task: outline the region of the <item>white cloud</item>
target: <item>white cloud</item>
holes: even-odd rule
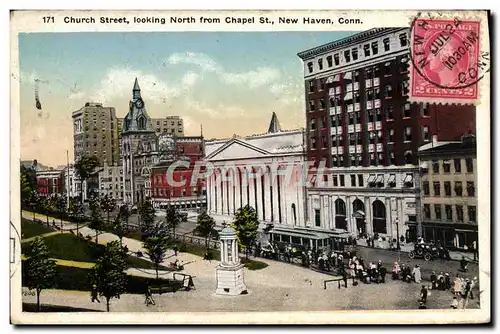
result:
[[[216,106],[210,106],[194,100],[186,100],[186,107],[190,112],[197,113],[205,114],[211,117],[238,117],[244,115],[245,111],[244,109],[238,106],[234,105],[225,105],[221,103]]]
[[[185,53],[175,53],[169,56],[168,63],[175,65],[182,64],[195,65],[205,72],[211,72],[217,74],[223,82],[229,85],[233,85],[244,86],[250,88],[257,88],[278,80],[281,76],[281,72],[277,69],[268,67],[261,67],[252,70],[241,72],[230,72],[226,70],[214,60],[207,55],[202,53],[196,53],[189,52]]]
[[[185,87],[190,87],[194,85],[196,83],[200,76],[199,74],[193,72],[189,72],[185,74],[182,79],[182,85]]]

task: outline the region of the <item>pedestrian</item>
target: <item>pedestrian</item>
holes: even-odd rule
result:
[[[431,283],[431,289],[433,290],[437,289],[437,277],[435,271],[433,271],[430,277]]]
[[[449,273],[445,273],[445,288],[446,290],[450,290],[452,286],[451,279]]]
[[[386,268],[382,266],[380,269],[380,271],[381,283],[385,283],[385,278],[387,273],[387,269]]]
[[[177,252],[178,250],[177,245],[174,245],[173,249],[174,253],[174,256],[177,256]]]
[[[399,275],[400,269],[399,264],[398,262],[394,262],[393,268],[392,271],[392,279],[395,280],[399,279]]]
[[[473,289],[475,286],[477,282],[477,277],[474,277],[472,281],[469,283],[471,283],[470,286],[470,292],[469,296],[471,300],[474,299],[473,290]]]
[[[465,281],[465,286],[463,296],[464,299],[468,299],[471,291],[471,283],[469,279],[467,278]]]
[[[416,283],[420,283],[421,281],[421,273],[419,265],[415,265],[414,270],[413,268],[412,274],[413,278]]]
[[[152,292],[149,283],[148,283],[146,291],[145,302],[146,306],[153,305],[155,305],[155,303],[152,297]]]
[[[100,302],[100,300],[98,298],[98,293],[97,286],[95,284],[92,286],[91,295],[91,301],[93,304],[96,300],[99,304]]]
[[[478,255],[477,244],[478,243],[474,240],[472,244],[473,255],[474,257],[474,261],[477,261]]]
[[[377,264],[377,270],[379,270],[379,272],[382,266],[382,262],[380,259]]]
[[[458,273],[455,278],[453,284],[454,282],[453,291],[455,295],[460,295],[462,287],[462,281]]]
[[[419,309],[427,309],[426,305],[424,304],[426,303],[420,302],[419,307]]]
[[[422,285],[422,287],[420,293],[420,299],[421,303],[427,304],[426,303],[427,301],[428,291],[425,285]]]
[[[462,258],[460,262],[461,269],[463,272],[467,272],[468,270],[467,266],[468,264],[467,259],[466,261],[465,256],[462,256]]]
[[[450,305],[451,308],[454,309],[458,309],[459,303],[457,297],[458,296],[454,296],[452,301]]]
[[[442,272],[438,275],[437,280],[437,288],[442,291],[446,290],[445,282],[443,272]]]

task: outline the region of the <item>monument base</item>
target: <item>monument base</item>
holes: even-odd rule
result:
[[[235,266],[228,266],[228,267],[219,265],[216,269],[217,288],[215,293],[219,295],[228,295],[233,296],[247,293],[247,289],[244,280],[244,264],[239,264]]]

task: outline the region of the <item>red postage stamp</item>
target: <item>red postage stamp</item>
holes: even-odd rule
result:
[[[424,102],[475,103],[479,98],[479,82],[489,68],[489,53],[481,53],[481,29],[479,21],[469,20],[463,20],[459,18],[426,18],[418,17],[413,21],[412,28],[411,59],[412,57],[410,100],[417,102]]]

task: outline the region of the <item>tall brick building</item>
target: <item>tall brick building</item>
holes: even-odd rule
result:
[[[318,166],[322,160],[327,168],[323,177],[308,191],[307,216],[312,228],[324,231],[375,234],[383,235],[395,238],[404,235],[409,226],[421,220],[418,216],[419,185],[418,148],[432,140],[447,141],[459,140],[468,129],[475,126],[475,106],[420,104],[408,102],[409,84],[409,28],[376,28],[298,53],[304,64],[306,118],[307,158]]]

